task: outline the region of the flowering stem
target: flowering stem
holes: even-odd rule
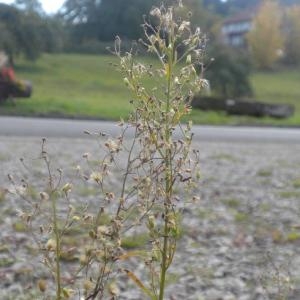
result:
[[[153,8],[150,13],[151,18],[149,22],[145,21],[143,28],[146,40],[141,42],[150,52],[156,54],[163,68],[151,65],[147,66],[133,61],[132,51],[121,56],[119,37],[116,41],[115,53],[120,59],[120,69],[124,76],[124,82],[134,95],[132,103],[136,104],[137,119],[131,124],[136,127],[138,146],[139,152],[137,158],[126,162],[132,166],[126,170],[125,181],[128,175],[133,176],[135,193],[137,193],[138,204],[143,208],[143,215],[139,218],[140,222],[145,216],[150,217],[147,224],[152,242],[151,260],[145,262],[151,273],[151,291],[133,276],[136,283],[151,299],[163,300],[165,296],[166,275],[171,264],[176,250],[176,237],[178,233],[177,214],[181,214],[173,201],[175,183],[184,184],[191,184],[193,171],[190,167],[194,163],[189,157],[190,151],[189,147],[192,139],[188,134],[190,130],[190,124],[182,132],[184,139],[173,140],[173,129],[180,124],[182,117],[189,112],[189,104],[194,94],[201,90],[203,86],[202,78],[199,78],[192,62],[193,57],[199,63],[203,44],[199,28],[193,33],[190,27],[190,22],[180,21],[180,27],[176,22],[174,16],[175,11],[172,6],[168,8],[162,6]],[[148,77],[158,81],[163,78],[162,90],[154,86],[151,90],[143,85],[143,80]],[[153,222],[157,217],[157,211],[162,212],[162,218],[157,226]],[[175,65],[186,58],[186,65],[181,67]],[[154,190],[147,185],[148,180],[154,182]],[[158,270],[160,276],[156,282],[155,278]],[[124,181],[122,192],[126,191]],[[149,202],[152,198],[152,203],[149,208]],[[143,170],[141,174],[139,167]],[[129,191],[128,197],[132,194]]]
[[[166,182],[165,189],[164,212],[164,221],[163,244],[162,257],[161,270],[160,285],[159,300],[163,300],[164,296],[164,292],[166,275],[169,263],[168,264],[169,256],[168,258],[169,236],[169,227],[168,223],[169,215],[169,209],[171,200],[172,192],[172,172],[171,149],[170,140],[171,136],[170,129],[170,115],[169,117],[170,109],[171,87],[172,74],[173,58],[173,51],[171,47],[169,50],[168,62],[166,70],[167,74],[167,88],[166,123],[166,130],[165,134],[166,140],[167,145],[165,158],[166,168],[166,176],[165,178]]]
[[[52,197],[52,202],[53,222],[53,229],[54,231],[56,244],[55,251],[56,269],[55,267],[56,285],[56,298],[57,300],[61,300],[61,283],[60,264],[60,239],[58,230],[57,217],[57,210],[55,197]]]

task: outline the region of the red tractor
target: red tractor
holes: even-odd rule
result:
[[[0,103],[6,101],[7,99],[22,98],[28,98],[31,96],[32,90],[32,86],[30,82],[21,80],[18,80],[18,82],[11,83],[0,79]]]
[[[21,98],[27,98],[31,96],[32,90],[32,86],[30,82],[22,80],[17,79],[15,76],[14,71],[12,67],[9,63],[8,58],[4,52],[0,52],[0,103],[8,99]]]

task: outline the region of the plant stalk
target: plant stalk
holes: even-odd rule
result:
[[[55,252],[56,266],[55,270],[56,282],[56,298],[57,300],[61,300],[62,291],[61,284],[60,262],[60,239],[58,230],[57,217],[57,212],[56,201],[53,196],[52,203],[53,219],[53,223],[56,245]]]
[[[164,209],[164,223],[163,242],[162,259],[161,268],[160,285],[159,300],[163,300],[164,294],[166,274],[168,267],[168,258],[169,234],[168,217],[169,219],[169,206],[171,201],[172,191],[172,172],[171,151],[169,143],[170,135],[170,119],[169,115],[170,109],[171,87],[172,73],[173,55],[173,51],[169,54],[167,70],[168,77],[167,78],[168,83],[167,84],[167,90],[166,123],[166,138],[167,146],[165,158],[166,168],[166,178],[165,192]]]

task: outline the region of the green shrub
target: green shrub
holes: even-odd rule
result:
[[[252,69],[250,60],[246,55],[241,52],[237,50],[226,48],[226,46],[218,44],[215,44],[214,46],[208,49],[208,57],[214,59],[206,66],[206,77],[209,81],[211,86],[212,92],[222,97],[228,98],[233,97],[247,97],[252,95],[252,90],[249,78]]]

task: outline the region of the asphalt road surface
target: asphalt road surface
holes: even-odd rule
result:
[[[114,136],[121,132],[116,123],[105,121],[91,121],[81,120],[59,119],[34,118],[12,117],[2,116],[0,119],[0,136],[20,136],[24,137],[28,136],[43,137],[47,138],[54,137],[83,138],[87,136],[83,131],[88,131],[94,133],[104,132]],[[300,143],[300,129],[295,128],[243,127],[217,126],[193,126],[194,140],[210,141],[245,142],[282,143]],[[129,135],[133,133],[129,131]]]

